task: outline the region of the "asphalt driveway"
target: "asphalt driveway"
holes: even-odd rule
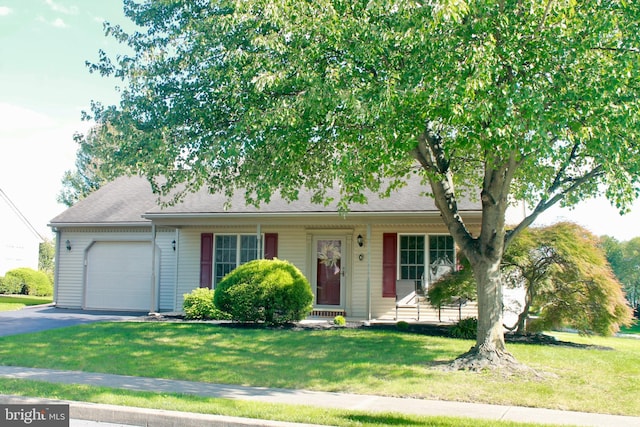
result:
[[[134,320],[146,315],[147,313],[92,311],[63,309],[52,306],[36,306],[34,307],[26,307],[20,310],[0,312],[0,336],[28,333],[88,323],[106,321],[115,321]]]

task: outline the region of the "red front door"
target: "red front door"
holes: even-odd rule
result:
[[[342,241],[338,239],[318,239],[316,245],[316,272],[316,304],[321,305],[340,305],[341,301],[342,254]]]

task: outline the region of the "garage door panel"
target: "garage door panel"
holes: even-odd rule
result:
[[[151,258],[151,244],[147,242],[96,242],[89,250],[87,257],[87,278],[85,302],[85,308],[94,309],[134,310],[145,311],[149,309],[151,294],[150,284],[152,267]]]

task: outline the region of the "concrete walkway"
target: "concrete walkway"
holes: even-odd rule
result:
[[[200,396],[259,401],[269,403],[279,403],[365,411],[436,416],[452,416],[558,425],[617,427],[640,427],[640,417],[618,416],[579,412],[484,404],[386,397],[380,396],[251,387],[159,379],[83,372],[0,366],[0,378],[26,379],[56,383],[92,385],[129,390],[192,394]],[[210,416],[205,415],[81,403],[71,403],[72,417],[106,422],[150,426],[173,426],[232,425],[236,426],[255,425],[283,426],[293,424]],[[23,398],[0,396],[0,402],[9,403]]]

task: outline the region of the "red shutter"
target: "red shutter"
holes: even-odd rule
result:
[[[397,234],[393,233],[383,233],[383,261],[382,259],[383,266],[383,297],[396,297],[396,285],[397,263]]]
[[[200,288],[212,288],[213,255],[213,233],[202,233],[201,236],[200,270]]]
[[[265,233],[264,238],[265,238],[264,249],[264,259],[273,259],[277,257],[278,253],[278,233]]]

